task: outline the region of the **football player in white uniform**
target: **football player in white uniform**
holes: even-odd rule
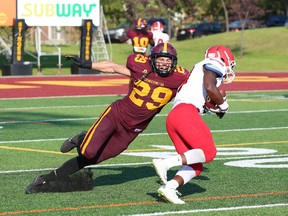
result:
[[[163,32],[164,28],[163,29],[163,24],[161,22],[157,21],[152,24],[151,30],[153,34],[153,38],[155,45],[155,46],[160,43],[170,42],[169,41],[169,36],[168,34]]]
[[[157,21],[153,23],[151,27],[151,31],[153,34],[154,46],[155,46],[160,43],[166,43],[166,42],[168,43],[170,38],[168,34],[163,32],[164,30],[163,24],[161,22]],[[154,47],[150,46],[149,54],[150,52],[151,54],[151,49]]]
[[[207,111],[204,107],[206,96],[208,96],[217,104],[215,108],[208,111],[218,114],[216,115],[221,119],[228,110],[229,106],[227,102],[222,96],[218,87],[223,83],[231,83],[235,76],[233,69],[236,65],[233,54],[228,47],[217,45],[207,49],[205,55],[205,59],[198,63],[194,66],[188,79],[179,89],[175,98],[173,107],[168,116],[166,122],[166,128],[178,154],[174,156],[164,159],[153,159],[153,165],[163,185],[158,190],[158,194],[170,203],[181,204],[186,203],[179,198],[177,188],[187,183],[193,178],[199,175],[203,169],[203,163],[211,162],[216,157],[216,149],[211,132],[206,123],[202,120],[201,115]],[[177,166],[182,166],[170,181],[167,181],[167,171],[171,168]]]

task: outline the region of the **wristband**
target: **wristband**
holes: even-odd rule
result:
[[[84,68],[91,69],[92,67],[92,61],[90,61],[84,60],[82,66]]]

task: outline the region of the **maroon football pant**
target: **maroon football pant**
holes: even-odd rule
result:
[[[120,120],[118,120],[118,116],[113,110],[110,105],[101,115],[97,121],[91,126],[78,150],[79,154],[84,156],[95,164],[99,163],[103,161],[116,156],[128,148],[129,144],[139,135],[139,133],[135,133],[128,130],[122,125]]]

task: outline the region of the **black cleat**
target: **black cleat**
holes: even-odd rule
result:
[[[77,147],[78,144],[81,144],[87,132],[88,131],[83,131],[78,134],[74,136],[69,138],[70,139],[65,140],[63,144],[61,145],[60,150],[62,153],[66,153],[70,151],[76,147]]]
[[[27,186],[26,190],[26,194],[38,193],[41,192],[40,188],[47,183],[42,176],[37,176],[31,184]]]

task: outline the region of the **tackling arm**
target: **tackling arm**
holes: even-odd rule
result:
[[[93,62],[92,65],[92,69],[106,73],[116,73],[121,74],[127,76],[131,76],[130,70],[124,65],[119,64],[111,61],[102,61],[100,62]]]
[[[116,73],[121,74],[127,76],[131,76],[130,70],[124,65],[121,65],[111,61],[92,62],[92,61],[83,60],[76,56],[65,56],[66,58],[66,60],[71,60],[74,62],[72,63],[78,66],[78,67],[96,70],[99,71],[106,73]]]

